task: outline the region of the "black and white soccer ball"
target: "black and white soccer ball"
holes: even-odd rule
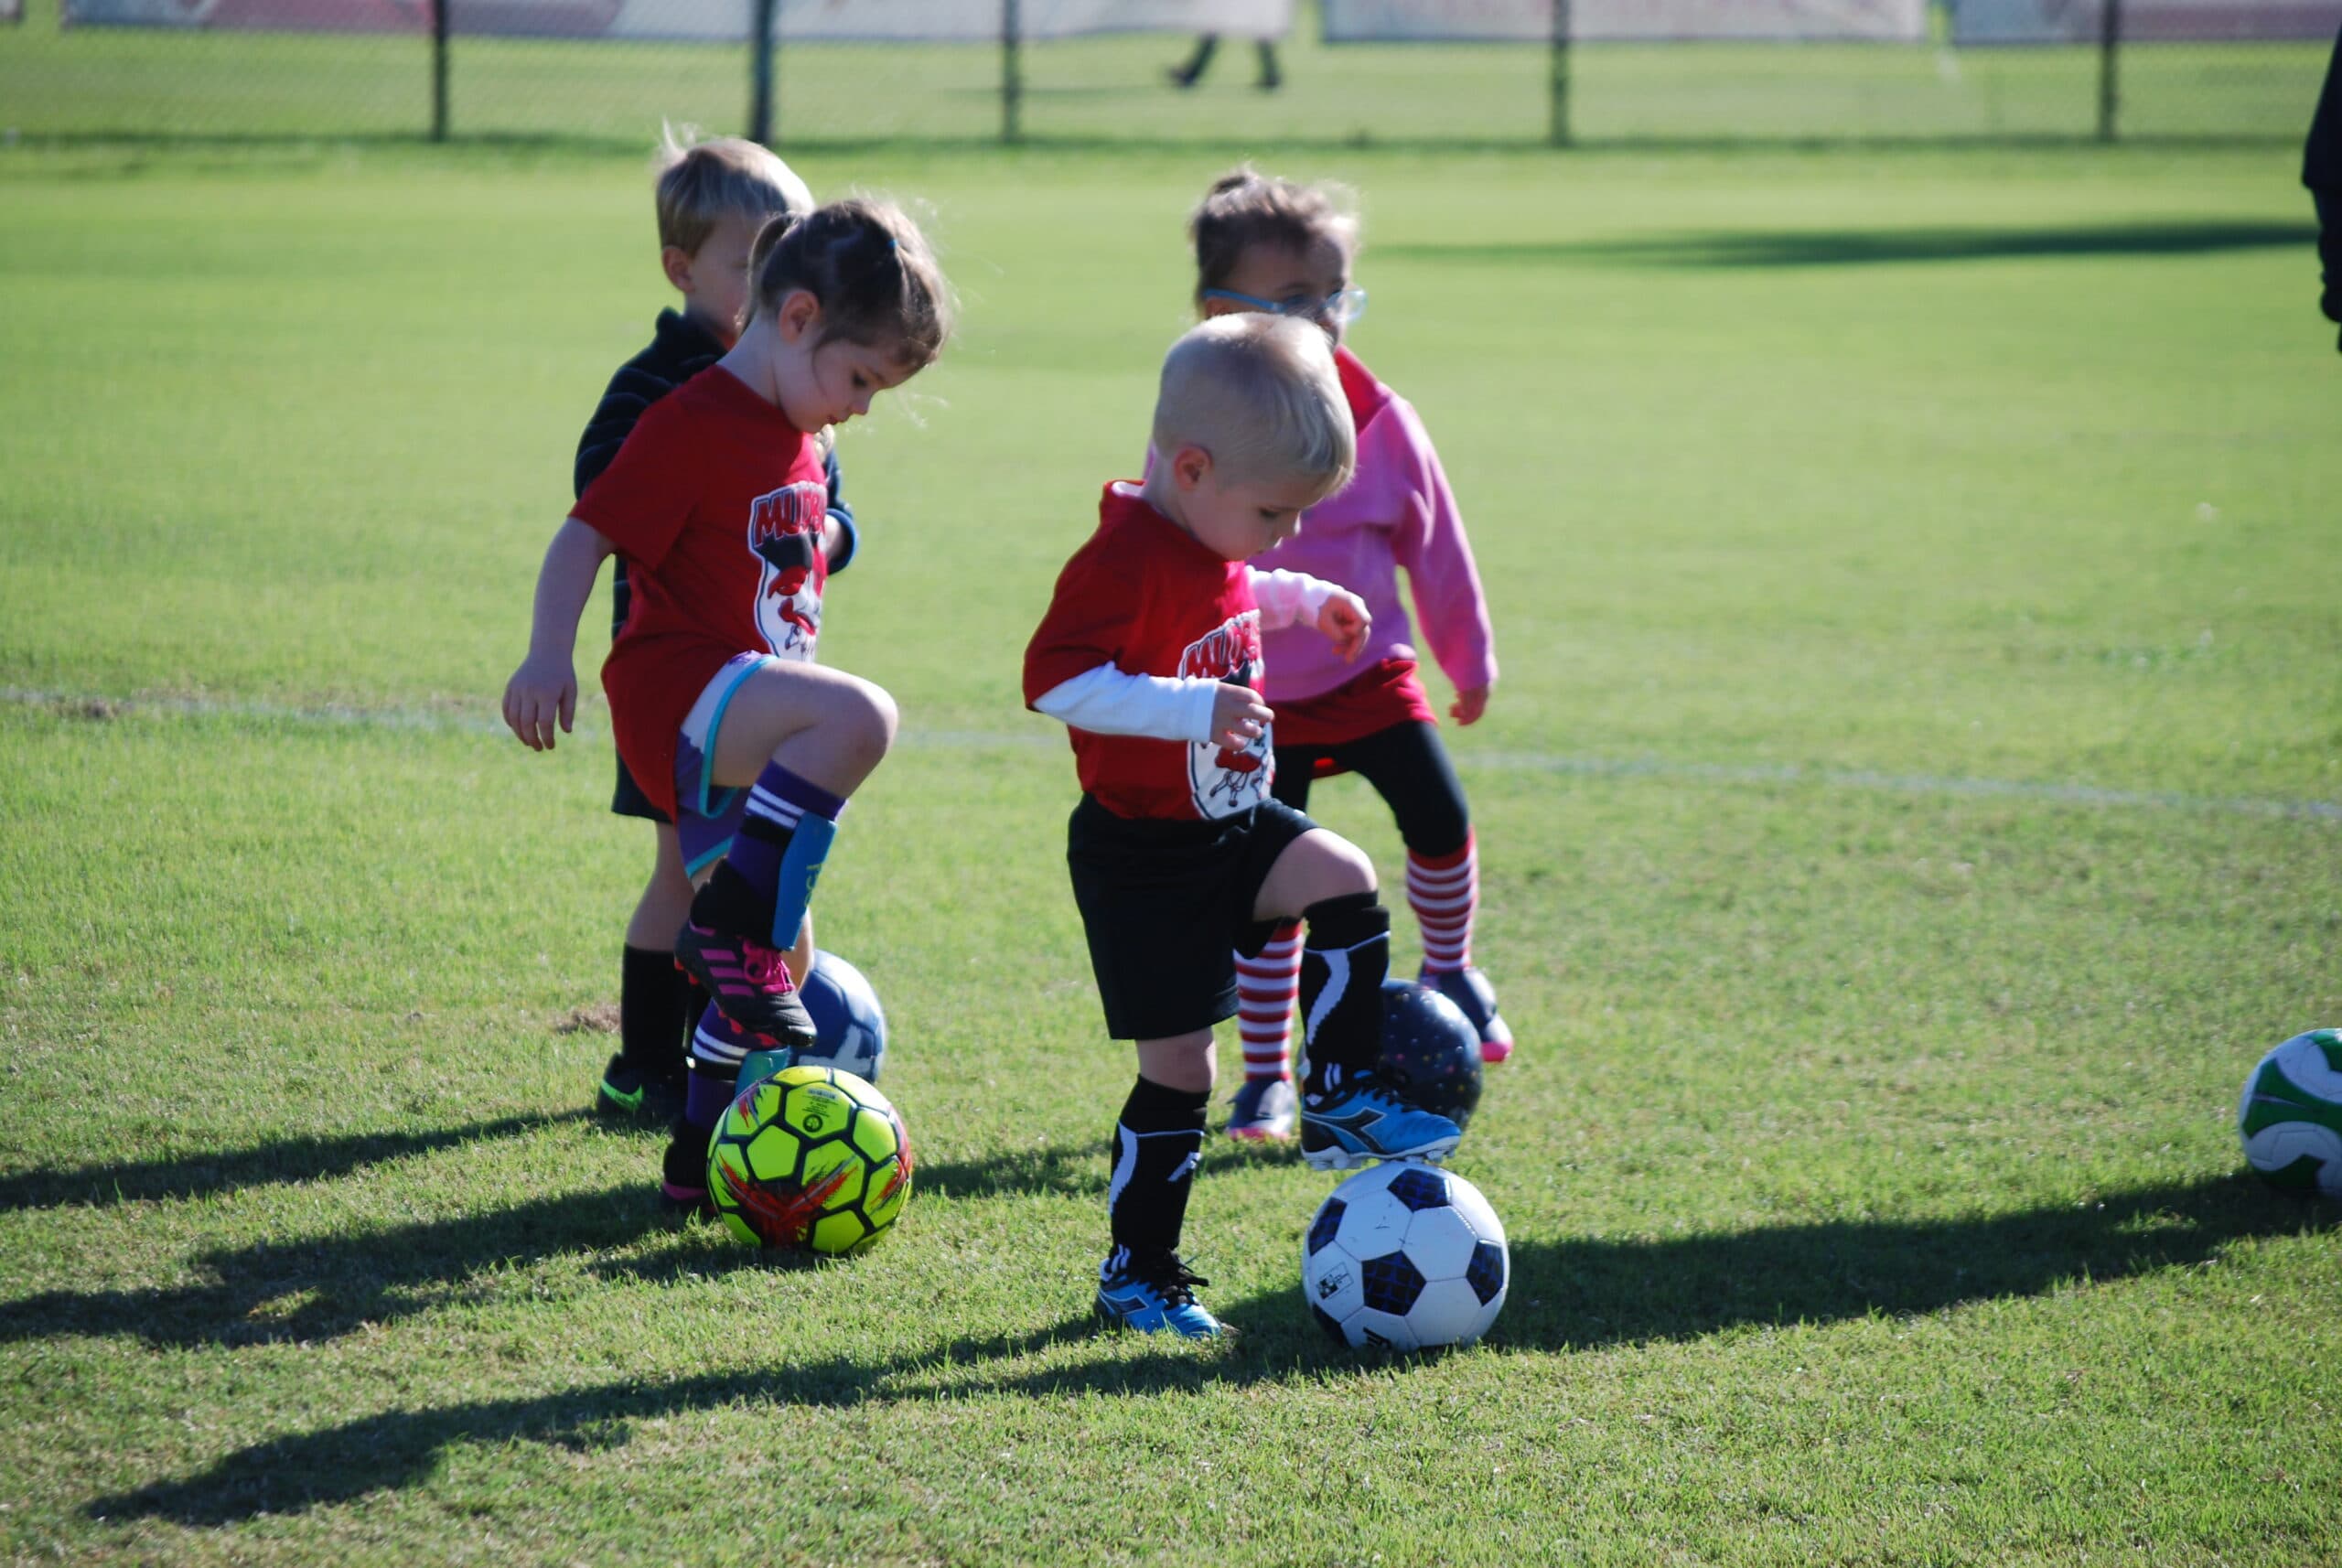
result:
[[[794,1065],[825,1067],[849,1072],[874,1085],[879,1080],[886,1040],[886,1026],[883,1010],[869,981],[854,965],[833,953],[817,949],[800,995],[816,1028],[816,1043],[795,1052]]]
[[[1501,1311],[1509,1281],[1509,1257],[1503,1226],[1479,1190],[1458,1176],[1429,1165],[1391,1161],[1371,1166],[1346,1179],[1321,1206],[1304,1240],[1303,1293],[1314,1317],[1332,1337],[1354,1348],[1378,1347],[1407,1351],[1472,1344],[1485,1334]]]

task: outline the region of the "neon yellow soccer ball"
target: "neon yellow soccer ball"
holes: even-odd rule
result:
[[[722,1223],[734,1236],[749,1244],[839,1256],[859,1253],[875,1244],[897,1220],[910,1195],[914,1156],[901,1115],[874,1086],[853,1074],[832,1068],[801,1066],[786,1069],[744,1089],[724,1113],[710,1145],[709,1192]]]

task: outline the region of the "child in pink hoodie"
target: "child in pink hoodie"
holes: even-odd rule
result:
[[[1448,713],[1462,726],[1481,717],[1497,676],[1489,615],[1468,542],[1438,456],[1416,412],[1342,346],[1345,327],[1363,310],[1364,294],[1350,285],[1358,223],[1325,189],[1262,175],[1245,166],[1217,181],[1191,219],[1201,315],[1263,311],[1311,320],[1328,335],[1357,429],[1358,471],[1347,488],[1306,511],[1300,532],[1255,558],[1258,568],[1299,571],[1348,587],[1372,612],[1372,639],[1355,663],[1335,659],[1323,639],[1287,630],[1263,636],[1268,702],[1275,713],[1275,797],[1303,811],[1313,779],[1355,770],[1390,804],[1407,851],[1407,894],[1422,931],[1422,981],[1454,1000],[1479,1034],[1484,1061],[1504,1061],[1514,1045],[1486,976],[1470,962],[1477,891],[1477,850],[1465,796],[1439,736],[1396,577],[1404,567],[1428,649],[1456,691]],[[1301,957],[1297,929],[1280,929],[1257,958],[1239,956],[1240,1016],[1247,1079],[1231,1106],[1230,1135],[1272,1141],[1290,1137],[1295,1108],[1286,1053]]]

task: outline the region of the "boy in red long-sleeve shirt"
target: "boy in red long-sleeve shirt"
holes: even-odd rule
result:
[[[1310,1069],[1301,1095],[1303,1155],[1312,1167],[1338,1169],[1377,1159],[1444,1158],[1461,1136],[1455,1122],[1418,1109],[1377,1076],[1390,921],[1366,854],[1273,797],[1273,712],[1261,701],[1262,628],[1306,623],[1354,657],[1371,628],[1358,596],[1309,575],[1250,568],[1244,563],[1295,530],[1303,510],[1347,483],[1356,458],[1355,433],[1327,340],[1302,322],[1245,314],[1210,320],[1184,336],[1166,358],[1153,434],[1157,460],[1146,481],[1107,486],[1098,530],[1068,564],[1026,655],[1026,703],[1069,725],[1084,796],[1069,822],[1069,863],[1111,1036],[1136,1042],[1138,1076],[1117,1123],[1109,1203],[1112,1246],[1101,1266],[1094,1310],[1107,1325],[1202,1338],[1220,1332],[1177,1251],[1214,1073],[1212,1026],[1236,1012],[1235,952],[1256,952],[1280,923],[1300,918],[1307,929],[1300,983]]]

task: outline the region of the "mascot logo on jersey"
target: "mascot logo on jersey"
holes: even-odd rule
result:
[[[827,510],[827,489],[818,483],[804,480],[758,498],[752,504],[747,543],[762,565],[754,610],[758,630],[775,654],[811,660],[820,628],[822,591],[827,575],[822,537]]]
[[[1269,728],[1241,750],[1226,748],[1211,742],[1189,745],[1188,768],[1193,802],[1199,814],[1208,819],[1227,818],[1257,806],[1269,796],[1273,776],[1273,743]],[[1177,672],[1180,677],[1202,677],[1260,688],[1263,665],[1257,608],[1232,618],[1183,650]]]

